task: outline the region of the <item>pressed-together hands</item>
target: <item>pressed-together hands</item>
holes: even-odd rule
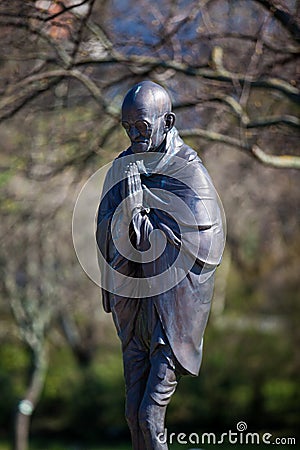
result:
[[[127,167],[125,173],[126,173],[126,177],[125,181],[127,198],[126,202],[123,202],[123,208],[124,214],[130,218],[134,217],[134,214],[143,208],[143,190],[139,171],[137,163],[131,162]]]

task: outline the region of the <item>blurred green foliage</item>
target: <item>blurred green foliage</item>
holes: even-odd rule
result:
[[[167,427],[171,430],[181,430],[185,432],[220,432],[235,428],[238,421],[243,420],[247,422],[249,430],[257,432],[264,430],[294,436],[299,424],[300,387],[298,382],[297,373],[291,365],[292,358],[290,336],[284,332],[246,327],[242,330],[216,327],[212,316],[207,330],[205,341],[203,366],[199,377],[183,377],[169,407]],[[32,432],[37,435],[43,433],[61,436],[72,436],[80,441],[93,442],[100,438],[111,440],[129,436],[124,417],[124,388],[120,348],[116,339],[110,346],[99,346],[97,353],[91,364],[84,368],[79,366],[67,345],[56,346],[52,344],[50,350],[51,362],[42,399],[33,417]],[[1,430],[8,429],[11,422],[11,413],[21,395],[24,388],[24,373],[28,365],[28,355],[23,346],[8,342],[0,347],[0,371],[2,396],[0,406]],[[243,302],[248,306],[253,299],[251,291],[243,293]],[[241,296],[240,287],[229,285],[230,293]],[[238,271],[230,282],[239,284]],[[236,309],[237,301],[232,297],[232,310]],[[243,311],[247,309],[243,304]]]

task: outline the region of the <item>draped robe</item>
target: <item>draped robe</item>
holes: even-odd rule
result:
[[[158,152],[134,155],[130,147],[119,155],[114,162],[106,177],[99,206],[96,233],[99,252],[112,270],[108,270],[99,259],[102,281],[102,293],[104,310],[111,313],[124,349],[134,333],[134,325],[139,309],[139,298],[145,297],[154,303],[160,322],[176,358],[180,365],[190,374],[197,375],[201,364],[203,337],[210,310],[214,284],[214,270],[220,264],[225,242],[224,219],[221,205],[211,179],[196,152],[183,142],[175,127],[167,135],[164,145]],[[124,211],[120,205],[128,193],[126,185],[126,177],[119,175],[125,173],[129,159],[138,163],[144,195],[143,208],[136,213],[130,223],[126,223]],[[149,251],[151,247],[159,253],[160,246],[151,237],[151,232],[160,230],[165,236],[165,246],[163,252],[153,260],[143,260],[143,252]],[[129,256],[134,250],[140,251],[140,260]],[[120,279],[115,275],[118,271],[124,277]],[[127,254],[120,250],[127,247]],[[139,286],[139,280],[145,283]]]

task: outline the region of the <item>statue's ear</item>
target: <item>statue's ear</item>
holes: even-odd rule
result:
[[[165,131],[167,132],[171,130],[175,123],[175,119],[176,117],[174,113],[170,112],[165,115]]]

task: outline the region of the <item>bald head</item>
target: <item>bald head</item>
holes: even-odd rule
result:
[[[175,120],[175,116],[171,111],[171,100],[166,90],[156,83],[149,81],[143,81],[132,87],[125,96],[122,107],[122,124],[126,131],[131,141],[132,149],[134,153],[156,150],[164,141],[167,133],[173,126]]]
[[[131,104],[135,104],[135,106],[143,108],[145,105],[153,107],[157,114],[166,113],[171,111],[172,106],[170,97],[166,90],[161,86],[151,81],[144,81],[137,84],[130,89],[126,95],[124,99],[122,108]]]

